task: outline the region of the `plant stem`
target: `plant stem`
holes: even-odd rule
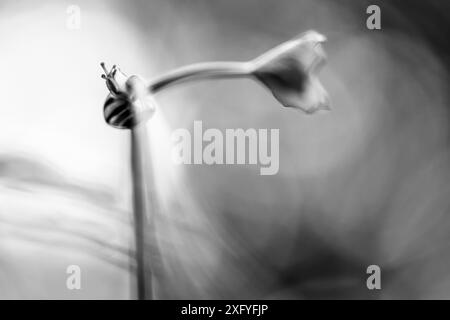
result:
[[[150,156],[144,153],[148,144],[148,139],[144,124],[131,129],[131,148],[130,152],[133,189],[134,225],[136,261],[136,270],[137,300],[153,299],[152,288],[152,279],[151,268],[147,278],[146,270],[147,268],[145,256],[146,242],[146,228],[148,227],[147,214],[152,214],[152,212],[148,212],[149,208],[147,200],[147,186],[145,177],[145,173],[149,171],[145,167],[145,159]]]
[[[214,78],[243,77],[247,77],[251,75],[252,65],[247,62],[206,62],[204,63],[198,63],[179,68],[169,72],[151,81],[148,87],[149,92],[154,93],[167,87],[190,80],[199,80],[207,78],[209,79]]]

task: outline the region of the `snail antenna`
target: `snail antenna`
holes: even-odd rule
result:
[[[101,62],[100,65],[105,73],[105,75],[108,75],[109,72],[108,71],[106,68],[105,63],[103,62]]]

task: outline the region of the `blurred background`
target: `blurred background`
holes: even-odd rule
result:
[[[450,5],[446,0],[418,1],[206,0],[178,1],[16,1],[0,0],[0,88],[2,94],[0,112],[0,299],[135,299],[131,213],[128,132],[109,128],[103,121],[103,105],[107,92],[98,63],[117,64],[126,74],[138,74],[148,79],[181,65],[212,60],[248,60],[310,28],[325,34],[328,63],[319,75],[331,98],[333,112],[312,116],[281,108],[269,92],[250,80],[226,80],[202,82],[172,89],[157,96],[158,112],[148,125],[159,211],[154,213],[158,250],[149,253],[155,279],[155,296],[159,299],[274,299],[349,298],[353,299],[450,298],[450,260],[449,73],[448,44]],[[276,176],[260,176],[258,165],[172,166],[170,133],[178,127],[192,130],[193,120],[202,120],[204,128],[253,128],[280,129],[280,170]],[[382,267],[382,290],[368,291],[366,268],[373,263]],[[366,29],[366,8],[373,3],[381,7],[381,30]],[[81,290],[66,289],[67,267],[74,264],[82,268]],[[79,6],[80,28],[71,28],[72,6]]]

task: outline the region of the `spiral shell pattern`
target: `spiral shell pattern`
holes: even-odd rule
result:
[[[115,96],[109,93],[104,104],[104,117],[106,122],[112,127],[122,129],[131,129],[140,123],[147,121],[154,113],[155,109],[151,97],[148,97],[132,101],[125,96]]]

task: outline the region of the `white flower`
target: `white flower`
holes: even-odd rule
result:
[[[252,71],[253,75],[267,87],[278,101],[284,106],[299,109],[309,114],[313,113],[320,110],[329,110],[329,96],[317,77],[317,73],[325,63],[326,57],[321,45],[326,39],[324,36],[314,31],[309,31],[296,38],[280,45],[260,56],[251,62],[254,68]]]

